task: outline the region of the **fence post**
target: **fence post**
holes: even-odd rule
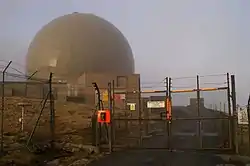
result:
[[[112,141],[114,145],[115,140],[115,136],[116,122],[114,119],[115,113],[115,82],[116,81],[112,80],[112,112],[111,116],[112,124],[111,123],[112,127]]]
[[[54,105],[54,101],[52,89],[52,78],[53,74],[51,73],[50,72],[49,81],[49,90],[50,106],[50,122],[51,138],[51,145],[52,149],[54,147],[55,131],[55,114]]]
[[[172,135],[172,123],[171,125],[172,121],[172,113],[170,116],[170,119],[168,119],[168,139],[169,137],[168,142],[168,146],[171,151],[172,149],[171,143]],[[172,108],[172,91],[171,93],[172,87],[172,80],[170,77],[168,80],[168,92],[169,102],[171,105]]]
[[[165,92],[166,97],[165,98],[165,102],[166,116],[167,116],[169,109],[168,111],[168,107],[167,102],[169,97],[168,94],[168,77],[166,77],[165,80],[165,86],[166,94]],[[164,120],[165,128],[165,132],[168,131],[168,123],[167,118],[165,122]]]
[[[139,146],[143,145],[142,144],[142,129],[143,131],[142,126],[142,117],[141,102],[141,87],[140,76],[138,79],[138,94],[137,92],[138,96],[138,100],[139,98],[138,103],[138,109],[139,113],[138,111],[139,117],[139,126],[140,130],[139,134],[141,135],[139,135],[140,139],[139,142]]]
[[[28,80],[29,80],[39,71],[37,71],[33,72],[26,80],[25,85],[25,97],[28,97],[27,91],[28,89]],[[45,96],[44,93],[44,86],[43,89],[43,96]]]
[[[92,116],[92,131],[93,137],[92,141],[94,141],[91,143],[97,147],[101,146],[100,145],[100,134],[101,136],[100,127],[101,127],[98,122],[97,119],[97,117],[96,110],[95,110]],[[95,89],[95,99],[97,96],[97,110],[101,110],[101,100],[100,91],[98,86],[97,83],[93,82],[95,83],[92,83],[92,84]]]
[[[235,81],[235,76],[233,75],[231,75],[231,79],[232,93],[232,105],[233,109],[232,120],[233,124],[232,124],[233,140],[233,142],[232,140],[234,146],[233,147],[234,151],[238,154],[238,145],[237,140],[238,142],[237,136],[237,132],[236,128],[237,130],[236,126],[237,128],[237,123],[236,119],[237,120],[236,116],[237,112],[236,114],[237,105],[236,98]]]
[[[199,119],[201,117],[200,112],[200,82],[198,74],[197,76],[197,80],[196,78],[197,84],[197,113]],[[199,147],[201,148],[203,147],[202,142],[201,127],[201,125],[202,123],[200,119],[198,121],[198,131],[199,143]]]
[[[106,124],[108,127],[108,135],[109,149],[110,154],[113,150],[112,134],[112,113],[113,115],[112,111],[113,113],[112,104],[112,86],[110,81],[108,84],[108,105],[110,113],[110,119],[111,117],[110,122],[110,124]]]
[[[247,105],[247,109],[248,123],[248,152],[250,155],[250,93],[249,96]],[[242,134],[243,136],[243,133]]]
[[[233,130],[232,114],[231,111],[231,101],[230,86],[230,80],[229,73],[227,73],[227,94],[228,100],[227,98],[228,104],[228,111],[229,117],[228,121],[229,131],[228,130],[229,138],[229,145],[232,150],[234,149],[234,144],[233,139],[234,141],[234,135],[232,130]]]
[[[4,115],[5,103],[4,99],[5,101],[5,90],[4,92],[5,86],[5,75],[6,71],[11,64],[12,62],[11,60],[6,67],[4,69],[2,73],[2,101],[1,116],[1,153],[2,155],[4,151],[3,147],[4,137]]]

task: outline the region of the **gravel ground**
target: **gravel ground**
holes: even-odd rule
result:
[[[181,166],[185,165],[192,166],[214,166],[222,163],[222,160],[218,157],[212,154],[205,154],[192,152],[188,152],[176,151],[170,152],[166,150],[152,150],[147,149],[145,150],[132,150],[116,152],[112,153],[112,154],[92,163],[88,166],[107,166],[111,165],[116,166],[145,166],[149,165],[154,166]],[[166,147],[167,143],[167,137],[163,135],[164,136],[156,136],[156,135],[148,139],[143,141],[143,146],[150,148],[159,148]],[[193,139],[183,139],[179,140],[175,139],[172,143],[184,148],[185,147],[189,147],[193,144],[195,147],[198,143]]]
[[[202,153],[186,151],[185,152],[176,150],[171,152],[167,150],[147,149],[145,150],[131,150],[115,152],[97,161],[90,163],[89,166],[148,166],[146,165],[155,166],[186,166],[184,165],[191,166],[215,166],[223,163],[222,159],[214,154],[210,153]],[[171,140],[171,147],[182,148],[197,148],[199,141],[192,136],[188,136],[184,137],[174,136]],[[162,135],[155,134],[150,138],[143,140],[143,147],[152,148],[167,148],[167,142],[168,142],[166,134],[162,133]],[[197,123],[195,122],[186,122],[184,123],[177,123],[172,129],[176,132],[184,132],[188,130],[193,130],[190,132],[195,132]],[[209,138],[203,143],[211,147],[217,145],[218,138]],[[154,124],[153,128],[160,129],[164,129],[164,125],[159,122]],[[179,116],[183,115],[190,116],[188,112],[184,112],[184,111],[180,109],[175,111],[178,112]]]

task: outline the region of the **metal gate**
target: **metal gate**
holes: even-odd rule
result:
[[[114,104],[111,104],[112,116],[110,125],[110,137],[109,146],[104,144],[100,147],[104,148],[108,146],[111,151],[122,149],[155,149],[178,150],[226,150],[235,151],[235,112],[236,108],[235,89],[235,82],[234,75],[227,74],[220,75],[214,75],[179,78],[165,78],[165,89],[159,90],[141,90],[129,92],[125,92],[127,96],[133,96],[135,103],[131,103],[129,98],[127,98],[124,105],[124,109],[118,111]],[[189,82],[195,85],[189,86],[178,86],[178,82],[185,83]],[[214,76],[216,83],[211,81]],[[113,97],[115,92],[113,89]]]

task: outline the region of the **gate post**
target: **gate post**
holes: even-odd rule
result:
[[[169,116],[171,116],[170,119],[169,118],[167,123],[168,125],[168,133],[167,131],[168,137],[168,141],[167,139],[168,143],[168,147],[170,151],[171,149],[172,151],[171,142],[172,137],[171,139],[172,132],[171,134],[172,130],[172,127],[171,129],[172,125],[171,122],[172,122],[171,118],[172,120],[172,115]],[[172,80],[170,77],[168,80],[168,94],[169,102],[172,103],[172,95],[171,97],[172,92],[171,94],[172,84]],[[171,108],[172,106],[172,105],[171,103]]]
[[[235,75],[231,75],[231,79],[232,93],[232,101],[233,113],[231,118],[232,120],[232,127],[233,139],[232,143],[233,141],[233,149],[238,155],[238,144],[237,140],[238,142],[237,135],[237,120],[236,122],[237,118],[236,119],[237,115],[236,117],[237,113],[236,111],[237,107],[236,96],[235,83]]]
[[[93,134],[92,141],[92,145],[94,145],[99,148],[100,144],[100,138],[101,134],[100,130],[100,126],[97,120],[97,116],[96,111],[101,109],[101,102],[100,91],[97,84],[95,82],[93,83],[92,84],[95,90],[95,97],[97,104],[97,108],[92,115],[92,136]]]
[[[165,80],[165,89],[166,91],[165,96],[166,94],[165,102],[166,116],[167,114],[169,110],[168,111],[167,100],[169,99],[168,92],[168,77],[166,77]],[[168,122],[167,119],[164,123],[165,128],[165,132],[169,131],[168,130]]]
[[[249,96],[247,106],[247,110],[248,124],[248,154],[250,154],[250,93]]]
[[[115,139],[115,135],[116,125],[116,121],[114,120],[115,112],[115,82],[116,81],[112,80],[112,109],[111,116],[112,124],[111,122],[112,128],[112,141],[114,145]]]
[[[138,83],[138,109],[139,113],[138,111],[139,121],[139,126],[140,130],[139,135],[140,139],[139,140],[139,146],[143,145],[142,144],[142,129],[143,131],[142,126],[142,115],[141,100],[141,85],[140,78],[139,76]]]
[[[199,119],[200,117],[200,84],[199,77],[197,74],[197,81],[196,79],[197,83],[197,115]],[[203,145],[202,141],[201,128],[202,123],[200,119],[198,121],[198,131],[199,143],[199,147],[201,148],[203,147],[202,143]]]
[[[230,86],[230,82],[229,73],[227,73],[227,89],[228,105],[228,111],[229,117],[228,122],[228,126],[229,132],[228,130],[229,137],[228,135],[229,140],[229,144],[230,150],[231,148],[234,152],[234,144],[233,140],[234,136],[232,129],[233,130],[232,116],[231,107],[231,97]]]
[[[113,150],[113,143],[112,139],[113,133],[112,135],[113,131],[113,121],[112,123],[113,118],[112,115],[113,115],[112,100],[112,86],[110,81],[108,84],[108,102],[110,114],[110,124],[104,124],[107,125],[108,129],[108,134],[109,150],[110,154]]]

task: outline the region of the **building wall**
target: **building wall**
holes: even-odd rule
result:
[[[190,101],[190,106],[197,106],[197,103],[198,99],[196,98],[191,98]],[[205,107],[204,102],[204,98],[200,98],[200,105],[201,107]]]
[[[89,94],[89,101],[94,101],[96,100],[92,98],[94,97],[90,95],[91,93],[94,95],[92,82],[96,82],[97,83],[99,87],[102,94],[109,89],[108,88],[108,83],[110,82],[112,83],[114,79],[115,95],[117,96],[115,103],[116,110],[117,112],[121,111],[125,111],[129,110],[129,105],[128,107],[127,103],[135,103],[136,105],[136,110],[130,112],[134,115],[132,116],[137,116],[139,111],[139,92],[138,94],[139,89],[140,79],[140,75],[138,74],[129,75],[125,76],[107,75],[100,74],[86,73],[85,74],[81,76],[78,80],[78,85],[81,85],[84,90],[85,88],[85,91],[83,91],[79,92],[79,96],[82,93]],[[108,103],[104,101],[104,106],[108,108]],[[118,98],[123,96],[125,96],[125,99],[117,99]]]
[[[95,105],[95,92],[92,83],[95,82],[97,83],[100,89],[101,93],[104,93],[108,88],[108,83],[114,80],[115,86],[115,93],[117,101],[115,103],[115,107],[117,107],[117,111],[124,111],[129,108],[126,103],[136,103],[136,111],[131,111],[134,115],[138,115],[139,105],[139,95],[138,90],[139,92],[140,75],[136,74],[125,76],[105,75],[101,74],[85,73],[79,78],[77,82],[63,83],[55,82],[52,84],[53,92],[55,99],[56,100],[64,102],[67,101],[82,103],[90,105]],[[41,99],[45,98],[48,91],[48,84],[44,82],[28,82],[5,82],[5,96],[8,97],[16,96],[17,97],[21,97]],[[125,95],[125,99],[119,99],[119,97],[124,97]],[[107,107],[107,103],[105,103]],[[1,92],[1,86],[0,89]]]

